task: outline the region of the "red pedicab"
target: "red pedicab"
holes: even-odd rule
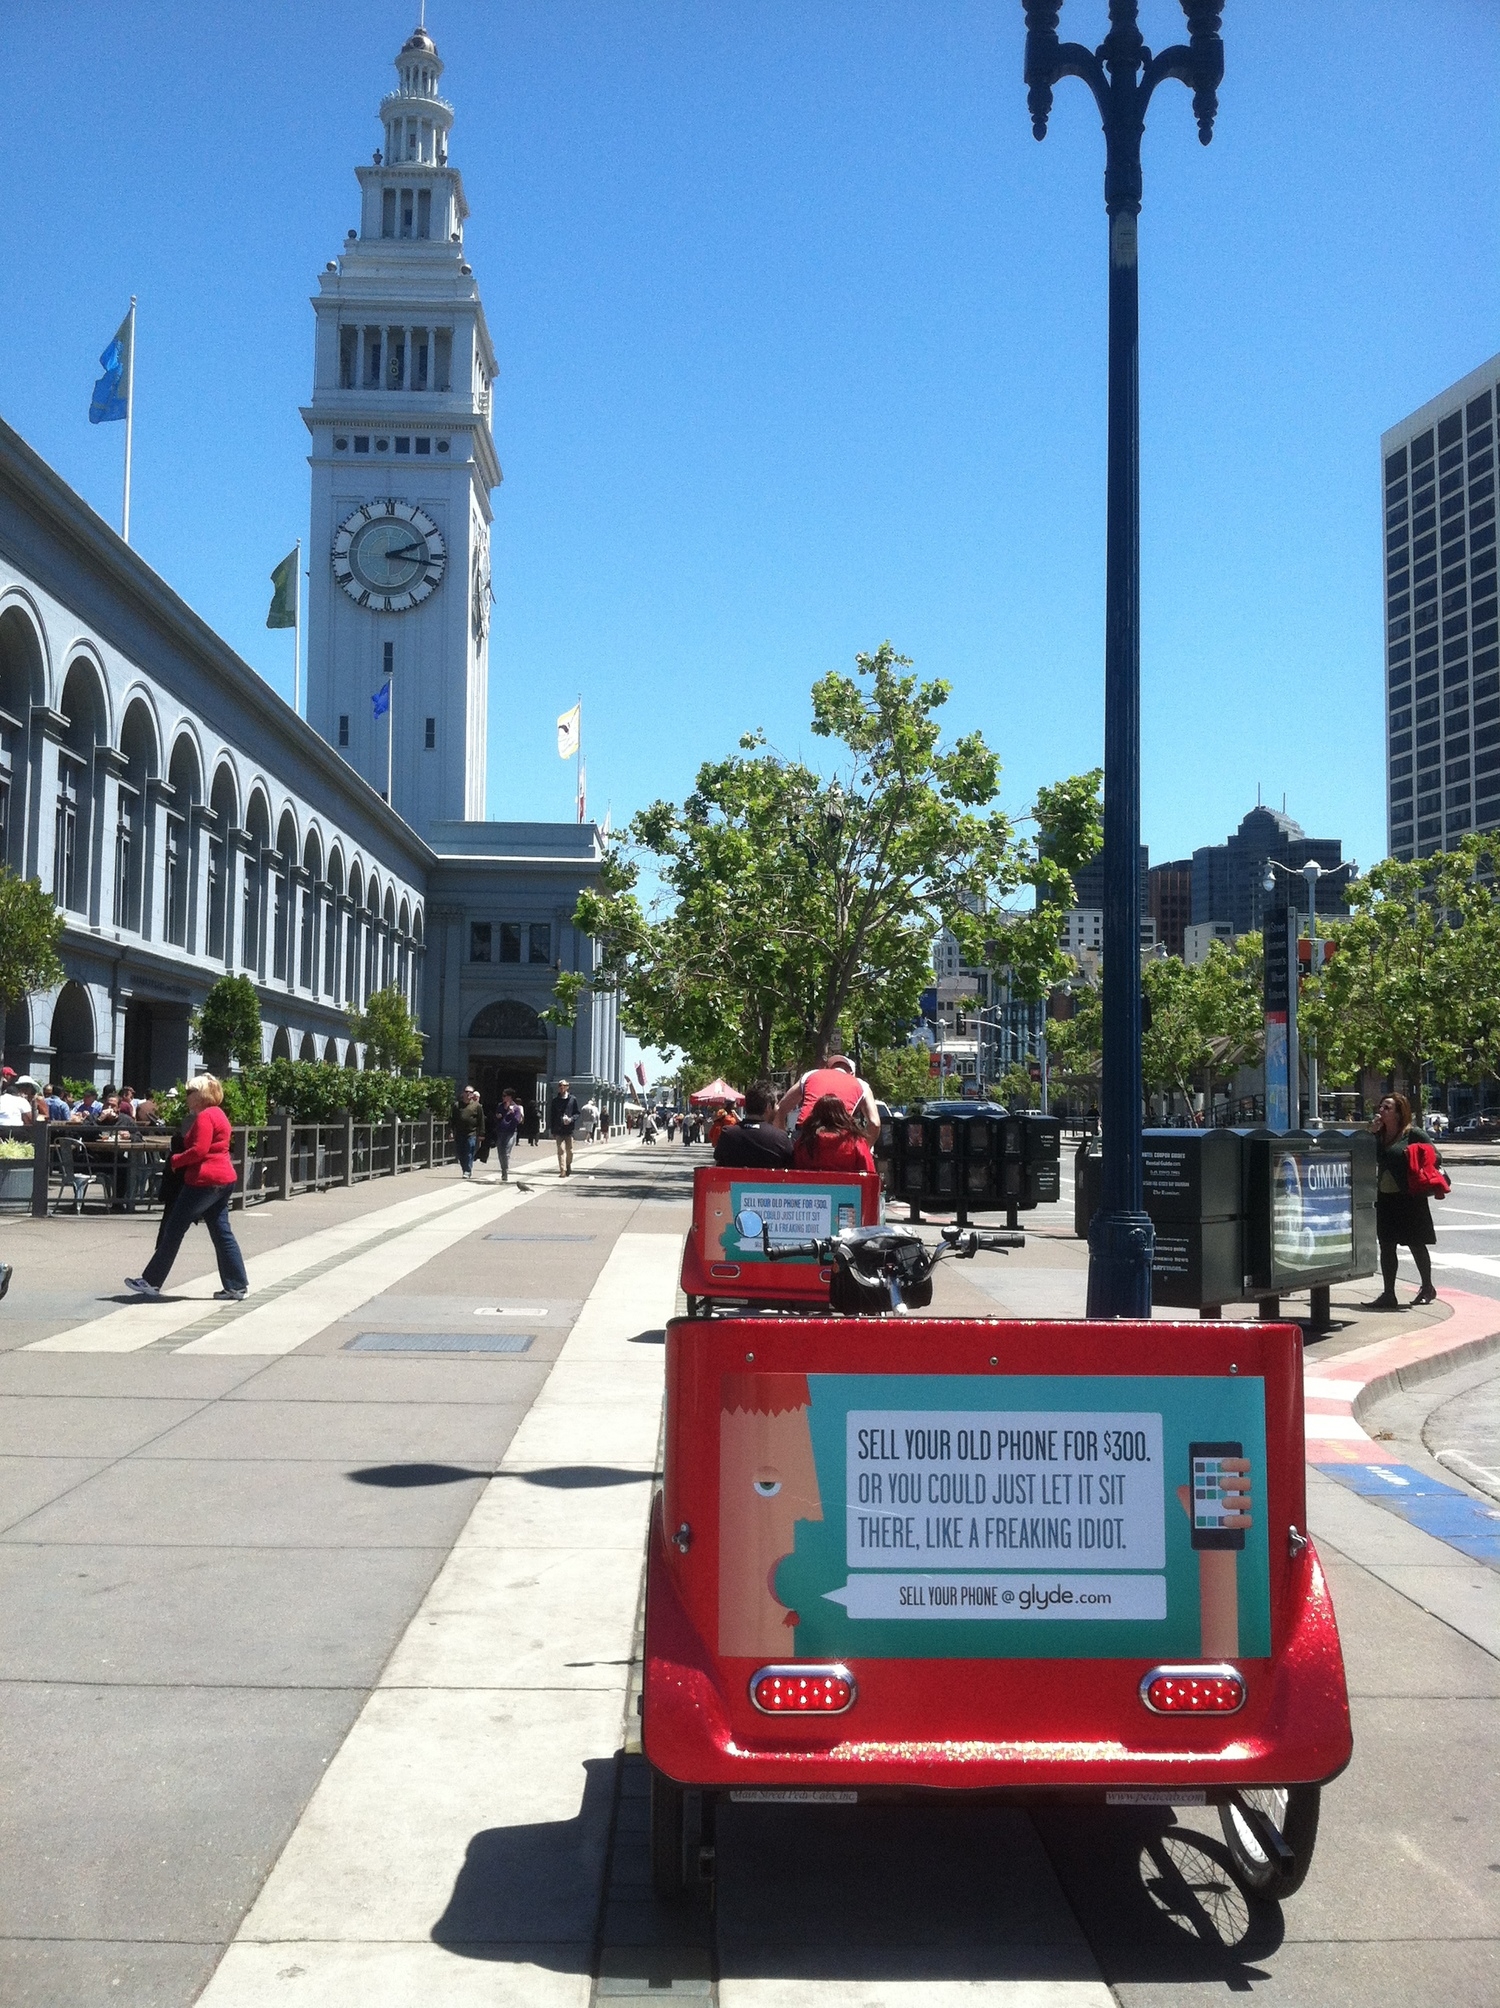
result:
[[[709,1314],[718,1304],[799,1311],[827,1310],[830,1300],[831,1261],[818,1253],[818,1242],[849,1227],[875,1225],[880,1219],[881,1187],[878,1173],[785,1170],[711,1165],[694,1169],[692,1223],[684,1248],[681,1283],[691,1317]],[[751,1211],[765,1224],[753,1237],[738,1234],[738,1220]]]
[[[1294,1325],[836,1316],[675,1319],[668,1327],[665,1478],[652,1515],[642,1736],[652,1771],[652,1877],[662,1895],[689,1883],[687,1792],[703,1794],[701,1866],[711,1873],[716,1797],[843,1803],[968,1793],[996,1800],[1217,1806],[1238,1877],[1255,1892],[1279,1899],[1301,1886],[1316,1842],[1320,1787],[1344,1769],[1352,1748],[1342,1657],[1330,1596],[1305,1524],[1301,1334]],[[950,1229],[936,1250],[907,1228],[876,1228],[825,1240],[815,1252],[834,1272],[834,1305],[891,1309],[929,1300],[934,1261],[1019,1239]],[[762,1226],[740,1216],[744,1243]]]

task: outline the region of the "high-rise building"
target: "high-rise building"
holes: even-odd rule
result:
[[[1342,863],[1342,845],[1339,839],[1311,839],[1287,813],[1256,805],[1223,845],[1196,848],[1191,861],[1192,923],[1227,922],[1235,935],[1260,930],[1264,906],[1285,893],[1267,894],[1264,883],[1270,861],[1298,875],[1306,864],[1315,860],[1326,874],[1317,885],[1317,911],[1341,918],[1347,910],[1342,894],[1348,875],[1326,876]],[[1291,897],[1305,907],[1306,891],[1294,887]]]
[[[1434,853],[1473,829],[1500,826],[1500,649],[1497,645],[1494,418],[1500,383],[1500,356],[1496,356],[1382,435],[1385,560],[1388,840],[1392,855],[1407,859]]]
[[[1082,909],[1097,909],[1102,911],[1105,906],[1105,869],[1103,848],[1090,861],[1076,869],[1073,874],[1076,907]],[[1139,848],[1140,911],[1143,916],[1150,913],[1149,894],[1149,848],[1143,844]]]
[[[1160,864],[1150,869],[1147,876],[1149,909],[1156,926],[1156,939],[1170,955],[1182,958],[1184,951],[1184,933],[1192,918],[1192,860],[1184,859]]]

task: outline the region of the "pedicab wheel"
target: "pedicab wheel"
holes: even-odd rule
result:
[[[690,1319],[707,1318],[711,1313],[711,1300],[703,1297],[688,1295],[686,1299],[687,1315]]]
[[[680,1898],[686,1890],[686,1795],[682,1787],[653,1767],[650,1776],[651,1873],[653,1890],[659,1898],[670,1900]]]
[[[1249,1892],[1277,1902],[1299,1891],[1309,1871],[1316,1842],[1320,1810],[1320,1787],[1313,1784],[1287,1787],[1244,1789],[1237,1796],[1240,1803],[1230,1801],[1219,1806],[1221,1824],[1237,1878]]]

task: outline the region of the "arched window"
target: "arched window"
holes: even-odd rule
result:
[[[277,832],[277,862],[273,895],[274,901],[272,935],[273,954],[272,971],[274,978],[290,983],[292,972],[291,956],[292,894],[291,872],[298,858],[298,844],[295,820],[288,808],[283,813]]]
[[[158,740],[154,718],[145,700],[137,696],[127,707],[120,735],[120,749],[127,768],[119,783],[114,847],[115,863],[112,924],[119,929],[141,932],[145,878],[145,836],[148,825],[147,785],[159,774]]]
[[[249,843],[244,863],[244,882],[241,931],[241,962],[246,969],[259,971],[263,961],[263,924],[266,857],[271,847],[270,808],[264,792],[258,788],[252,794],[246,820]]]
[[[66,723],[63,738],[57,749],[57,787],[53,828],[52,893],[59,907],[85,915],[90,911],[90,862],[95,750],[107,737],[105,700],[97,669],[89,659],[80,657],[69,668],[60,705]]]
[[[361,868],[357,860],[351,868],[349,886],[350,911],[346,923],[345,980],[345,1004],[356,1008],[362,1001],[360,986],[360,947],[361,909],[363,881]]]
[[[207,953],[215,959],[229,963],[232,959],[227,933],[228,912],[227,901],[232,834],[238,828],[238,792],[233,771],[227,762],[221,762],[215,773],[210,801],[210,806],[215,819],[208,846],[207,865],[208,881],[206,907],[207,925]]]
[[[192,847],[194,832],[194,809],[201,803],[201,773],[196,748],[188,735],[180,734],[173,747],[168,777],[172,795],[166,820],[164,922],[167,941],[186,947],[192,936]]]
[[[302,987],[310,992],[318,989],[318,939],[317,906],[323,873],[321,840],[316,830],[310,830],[305,843],[302,860],[306,881],[301,888],[299,978]]]
[[[26,862],[31,707],[45,699],[45,666],[38,634],[24,609],[13,605],[0,614],[0,860],[24,875]]]

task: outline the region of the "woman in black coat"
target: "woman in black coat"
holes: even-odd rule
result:
[[[1413,1125],[1411,1104],[1403,1094],[1391,1093],[1381,1101],[1372,1128],[1379,1148],[1376,1223],[1384,1291],[1369,1308],[1387,1310],[1402,1308],[1395,1294],[1400,1246],[1409,1247],[1419,1273],[1420,1288],[1413,1302],[1418,1305],[1434,1302],[1436,1295],[1428,1250],[1436,1241],[1427,1194],[1410,1188],[1408,1145],[1431,1141],[1420,1128]]]

